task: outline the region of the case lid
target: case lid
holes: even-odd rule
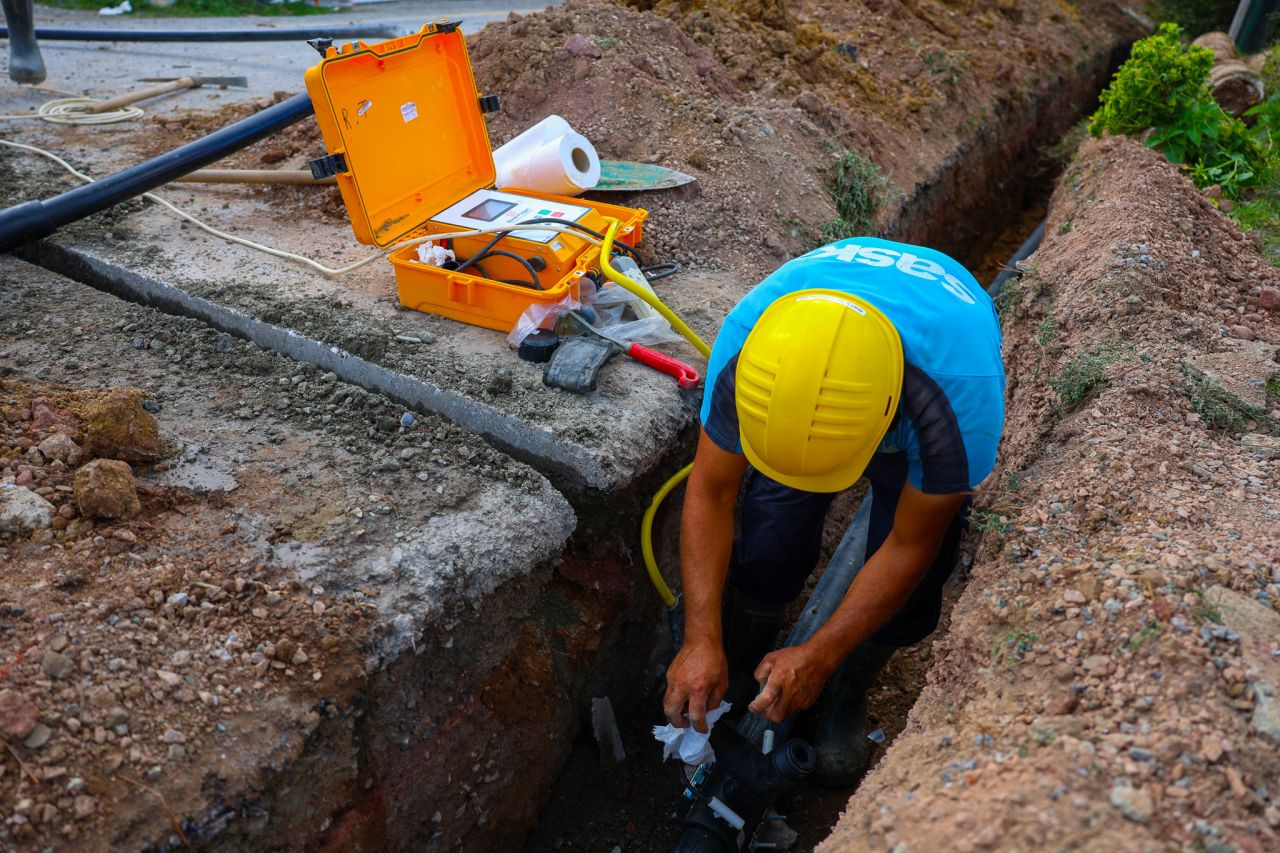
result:
[[[313,162],[311,170],[335,174],[357,241],[381,247],[392,245],[423,225],[431,216],[473,191],[494,185],[495,169],[486,126],[463,35],[454,24],[432,23],[415,34],[372,45],[358,43],[329,47],[323,60],[306,72],[306,84],[329,156]]]

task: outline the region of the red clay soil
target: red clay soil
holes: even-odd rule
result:
[[[1280,272],[1261,261],[1255,246],[1169,163],[1135,141],[1110,139],[1084,145],[1052,198],[1045,243],[1001,298],[1009,385],[1007,429],[999,467],[984,490],[976,525],[985,531],[968,586],[953,611],[951,632],[935,645],[934,666],[906,729],[864,781],[823,849],[1156,849],[1275,850],[1280,819],[1280,720],[1277,709],[1280,576],[1278,372]]]

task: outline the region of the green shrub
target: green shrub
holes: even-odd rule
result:
[[[1104,132],[1120,135],[1136,135],[1151,131],[1146,143],[1166,155],[1173,162],[1184,166],[1197,186],[1219,185],[1225,198],[1239,199],[1243,190],[1257,184],[1269,169],[1269,139],[1258,138],[1243,122],[1226,114],[1212,97],[1206,82],[1214,61],[1212,53],[1203,47],[1182,45],[1180,27],[1166,23],[1154,35],[1138,41],[1110,87],[1100,95],[1101,106],[1090,120],[1090,132],[1099,137]]]
[[[841,158],[837,165],[831,191],[839,216],[822,227],[820,236],[828,242],[871,233],[874,228],[876,214],[890,186],[888,179],[874,162],[856,150],[850,149]]]
[[[1048,382],[1058,395],[1062,411],[1071,411],[1104,389],[1108,383],[1105,373],[1106,366],[1118,360],[1120,354],[1111,346],[1101,346],[1090,351],[1082,353],[1066,365],[1060,375]]]

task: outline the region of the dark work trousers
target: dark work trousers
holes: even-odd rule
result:
[[[805,492],[774,482],[752,468],[748,472],[740,507],[740,535],[735,540],[730,561],[729,582],[748,595],[777,603],[789,602],[798,597],[819,559],[825,517],[836,493]],[[959,537],[964,528],[969,502],[967,498],[946,532],[935,561],[905,604],[871,638],[874,642],[895,647],[909,646],[928,636],[936,627],[941,612],[942,588],[955,566]],[[899,497],[906,482],[907,461],[904,453],[876,454],[863,475],[870,481],[873,500],[866,553],[867,560],[883,544],[892,528]]]

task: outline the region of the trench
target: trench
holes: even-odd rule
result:
[[[571,753],[542,810],[538,824],[525,841],[524,852],[611,850],[657,851],[671,849],[680,829],[673,816],[681,784],[670,764],[660,764],[661,748],[652,736],[652,728],[666,722],[661,712],[664,665],[675,651],[664,628],[654,650],[641,646],[621,659],[643,660],[644,669],[629,668],[624,679],[643,681],[639,705],[613,705],[627,758],[620,766],[605,762],[589,721],[584,719]],[[1076,91],[1077,112],[1073,120],[1055,122],[1049,134],[1042,127],[1013,161],[1017,167],[999,183],[1000,201],[991,204],[993,228],[971,231],[959,247],[953,229],[947,239],[911,238],[926,245],[950,245],[950,251],[987,289],[1011,264],[1019,250],[1045,218],[1051,194],[1064,165],[1067,134],[1076,119],[1093,111],[1093,101]],[[967,536],[961,542],[959,564],[945,590],[942,615],[935,635],[916,645],[899,651],[881,674],[870,694],[867,731],[884,733],[883,746],[872,753],[872,765],[902,729],[925,681],[932,659],[931,642],[948,631],[951,609],[963,590],[975,543]],[[803,784],[776,804],[796,838],[789,849],[812,850],[828,836],[858,785],[836,790]],[[836,501],[827,519],[821,560],[801,597],[793,604],[791,615],[794,619],[854,515],[864,492],[857,486]],[[654,528],[670,541],[654,544],[670,567],[676,560],[675,539],[680,503],[676,494]],[[904,216],[899,229],[915,234],[925,226]],[[955,227],[953,221],[935,222],[931,230]],[[1117,51],[1107,64],[1117,68],[1124,57]],[[1094,97],[1105,81],[1094,76]]]
[[[416,410],[437,413],[537,468],[570,497],[581,522],[566,552],[567,561],[591,565],[594,572],[630,575],[631,600],[605,602],[595,614],[600,651],[563,679],[564,695],[540,710],[543,720],[529,727],[544,744],[541,762],[492,809],[513,814],[498,830],[461,835],[467,847],[511,847],[523,837],[526,850],[668,850],[678,828],[669,816],[679,786],[672,765],[664,767],[648,728],[661,722],[659,693],[670,648],[665,623],[636,558],[629,557],[641,510],[656,486],[691,454],[693,433],[647,474],[604,504],[582,476],[589,460],[561,457],[563,445],[536,445],[537,433],[462,395],[414,380],[309,339],[47,241],[19,252],[22,257],[75,280],[170,313],[189,316],[297,360],[316,363],[352,383],[387,396]],[[1045,153],[1088,111],[1127,47],[1083,60],[1037,93],[1011,96],[974,135],[968,147],[940,167],[937,180],[914,188],[885,229],[894,238],[937,246],[959,259],[986,285],[1041,219],[1057,172]],[[899,655],[873,693],[871,724],[892,738],[903,726],[930,665],[928,641]],[[780,803],[798,837],[794,849],[810,849],[826,837],[854,789],[829,791],[806,786]],[[352,824],[384,824],[388,813],[406,817],[422,794],[404,790],[407,780],[361,793],[353,778],[341,804]],[[586,716],[591,697],[608,695],[612,699],[628,758],[620,767],[604,768]],[[659,521],[656,546],[663,566],[673,567],[679,500],[671,500]],[[557,625],[555,613],[579,593],[551,587],[529,617],[550,632]],[[395,690],[373,688],[374,718],[411,717]],[[855,508],[851,499],[841,498],[828,520],[828,557]],[[961,590],[963,571],[958,571],[948,589],[947,610]],[[400,685],[416,680],[414,673],[396,672],[385,679]],[[381,830],[351,829],[352,837],[378,840]],[[373,768],[386,778],[396,765],[393,760]],[[253,845],[253,838],[223,838],[223,843]],[[293,803],[299,814],[310,813],[303,803]],[[403,835],[388,846],[405,847]]]

